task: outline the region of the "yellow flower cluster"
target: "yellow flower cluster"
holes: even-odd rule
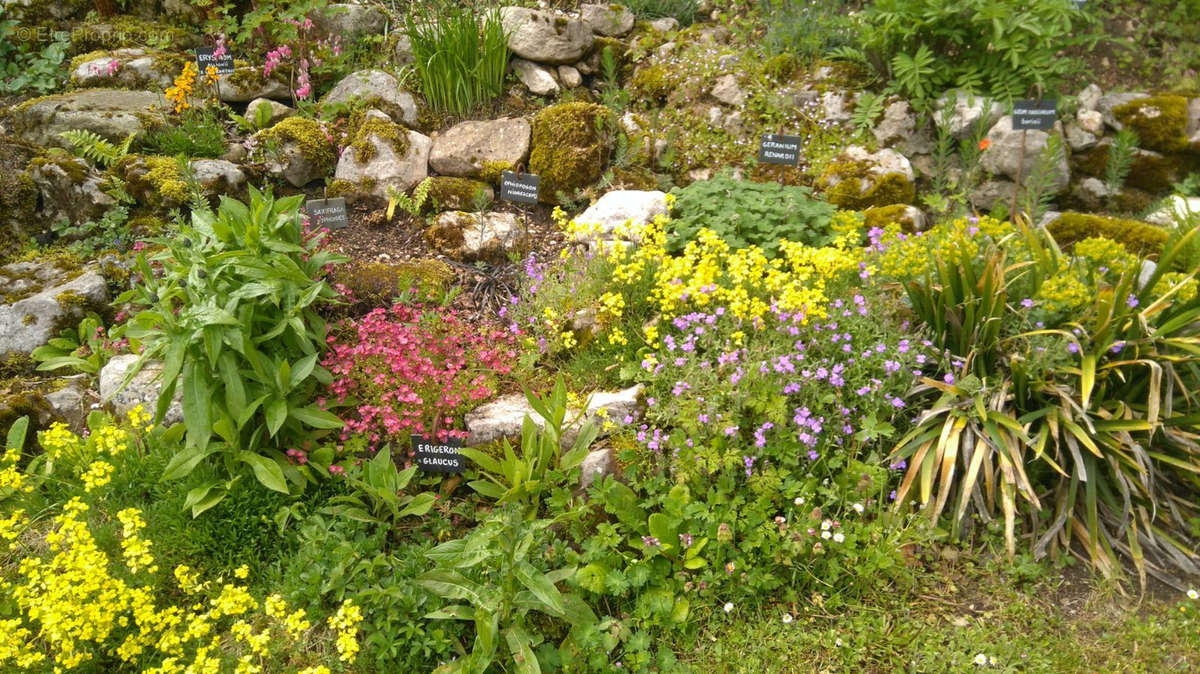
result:
[[[878,270],[886,277],[907,280],[922,278],[933,271],[935,260],[950,263],[964,262],[977,256],[989,240],[997,241],[1015,232],[1012,223],[982,216],[976,223],[966,217],[940,224],[919,236],[903,233],[897,225],[888,225],[880,241],[887,248],[878,258]]]
[[[256,614],[259,604],[244,587],[224,583],[219,593],[206,602],[188,598],[182,606],[163,601],[172,592],[156,593],[150,542],[140,537],[145,524],[141,511],[130,508],[116,514],[122,528],[123,563],[111,558],[98,546],[87,521],[89,506],[78,498],[65,503],[43,540],[20,545],[15,571],[0,582],[0,589],[20,612],[17,617],[0,621],[0,671],[10,671],[41,667],[64,671],[87,666],[96,660],[117,658],[128,666],[159,674],[232,671],[248,673],[274,671],[264,665],[281,655],[294,662],[311,626],[302,608],[292,612],[283,598],[275,594],[266,601],[266,610]],[[358,648],[355,626],[362,620],[357,608],[347,603],[329,623],[339,631],[337,647],[341,657],[352,660]],[[188,596],[204,592],[208,587],[193,570],[181,565],[173,571],[180,587]],[[12,542],[28,524],[19,510],[0,522],[0,536]],[[317,664],[302,670],[308,674],[329,674],[329,668]]]
[[[335,615],[328,618],[328,623],[332,629],[337,631],[336,647],[343,662],[353,663],[359,650],[359,645],[356,638],[357,626],[362,620],[361,610],[350,600],[346,600],[339,608]]]
[[[45,431],[39,433],[39,443],[50,458],[58,461],[66,459],[76,459],[81,458],[86,445],[85,441],[71,431],[65,423],[55,422]]]
[[[858,266],[850,235],[842,236],[831,247],[815,248],[793,241],[782,241],[778,258],[770,259],[757,245],[735,250],[712,230],[702,229],[677,257],[667,252],[667,216],[659,216],[650,223],[617,227],[616,237],[630,243],[615,242],[604,246],[613,269],[612,277],[618,288],[604,294],[600,299],[601,315],[619,319],[628,303],[649,301],[665,319],[691,310],[723,306],[736,317],[752,321],[763,318],[775,306],[786,312],[802,312],[809,316],[822,316],[826,299],[825,290],[828,281]],[[571,222],[564,225],[569,235],[583,240],[592,234],[590,228]],[[652,346],[657,340],[657,330],[647,327],[645,336]],[[637,288],[648,285],[650,289],[647,296],[635,295]],[[610,343],[625,343],[625,334],[610,337]]]
[[[168,87],[165,92],[166,99],[173,104],[175,113],[179,113],[191,107],[189,99],[194,90],[198,71],[194,61],[185,62],[182,72],[175,78],[173,87]]]
[[[1045,280],[1038,291],[1037,298],[1044,309],[1050,312],[1068,312],[1086,307],[1094,298],[1095,293],[1082,282],[1077,274],[1068,269],[1064,265],[1058,274]]]
[[[96,489],[109,483],[112,475],[115,469],[112,464],[102,460],[92,461],[87,470],[81,474],[81,479],[85,492],[89,493]]]
[[[1106,238],[1093,237],[1084,239],[1076,243],[1074,247],[1075,256],[1088,261],[1095,267],[1108,270],[1115,274],[1122,274],[1133,266],[1138,264],[1138,259],[1127,251],[1123,244]]]
[[[1156,296],[1161,296],[1177,285],[1182,284],[1174,297],[1177,302],[1188,302],[1196,297],[1200,282],[1186,274],[1179,272],[1170,272],[1163,275],[1153,289]]]
[[[21,453],[19,449],[14,448],[6,451],[0,459],[0,497],[5,496],[4,492],[32,492],[33,486],[18,467]],[[4,529],[0,529],[1,535]]]

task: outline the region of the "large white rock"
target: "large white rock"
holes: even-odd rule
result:
[[[78,63],[71,74],[71,83],[78,87],[90,87],[102,85],[128,87],[156,87],[164,88],[171,85],[176,74],[160,70],[156,63],[159,53],[151,54],[142,49],[129,48],[115,50],[106,54],[99,54]]]
[[[995,175],[1003,175],[1016,181],[1019,173],[1023,180],[1028,179],[1049,139],[1049,133],[1040,130],[1014,131],[1012,127],[1012,117],[1006,114],[992,128],[986,136],[990,144],[980,157],[980,164],[985,170]],[[1060,191],[1066,188],[1070,179],[1070,171],[1065,150],[1054,166],[1051,176],[1054,189]]]
[[[528,243],[527,227],[522,224],[514,214],[505,212],[473,213],[458,211],[448,211],[439,215],[434,224],[426,233],[426,239],[434,247],[454,259],[464,262],[480,261],[498,263],[508,259],[510,252],[520,252]]]
[[[344,44],[349,44],[365,36],[382,34],[387,26],[388,17],[380,8],[369,4],[349,3],[331,3],[322,11],[314,11],[311,16],[315,26],[320,32],[330,36],[339,36]]]
[[[556,93],[559,89],[559,85],[551,71],[546,67],[528,60],[517,58],[511,61],[512,68],[520,81],[535,95],[544,96]]]
[[[587,229],[589,233],[580,232],[577,236],[582,240],[616,238],[622,228],[642,225],[650,222],[657,216],[670,214],[665,193],[660,191],[617,190],[606,193],[586,210],[574,219],[575,223]]]
[[[529,122],[522,118],[502,118],[489,121],[467,121],[456,125],[434,138],[429,160],[431,168],[439,174],[462,177],[479,177],[489,165],[504,165],[515,167],[527,158],[530,150],[531,130]]]
[[[335,179],[349,181],[360,186],[361,191],[354,195],[347,195],[353,198],[367,198],[377,203],[386,203],[388,199],[387,188],[390,187],[401,192],[406,192],[428,177],[428,163],[432,141],[422,134],[394,125],[396,133],[405,135],[407,147],[403,153],[398,153],[389,140],[373,133],[366,138],[374,148],[371,156],[363,162],[353,148],[349,148],[342,153],[335,170]]]
[[[1165,226],[1171,225],[1177,221],[1186,222],[1200,222],[1200,197],[1186,197],[1178,195],[1172,195],[1161,208],[1145,218],[1146,221],[1156,225]]]
[[[89,307],[96,307],[108,301],[107,282],[97,271],[70,274],[52,265],[32,262],[20,262],[0,268],[0,361],[12,355],[30,354],[37,348],[46,344],[73,321],[78,321]]]
[[[279,100],[291,100],[292,94],[287,83],[277,78],[278,75],[263,77],[260,67],[254,66],[238,67],[231,73],[218,75],[217,92],[221,101],[228,103],[245,103],[260,98]]]
[[[635,14],[622,5],[606,4],[582,4],[580,8],[581,17],[595,34],[611,37],[623,35],[631,31],[635,23]]]
[[[576,62],[591,48],[594,38],[591,28],[584,21],[548,11],[509,6],[500,10],[502,23],[508,38],[508,47],[519,57],[536,62],[554,64],[568,64]]]
[[[356,99],[370,102],[394,119],[398,119],[408,126],[416,124],[418,117],[416,102],[411,94],[401,89],[398,80],[390,74],[380,70],[363,70],[348,75],[336,84],[322,99],[321,104],[348,103]]]
[[[546,421],[529,406],[524,394],[509,394],[466,414],[465,421],[470,435],[466,442],[467,446],[475,446],[497,441],[503,438],[519,438],[526,414],[540,428],[544,427]],[[599,392],[591,395],[585,414],[585,419],[595,420],[601,416],[619,425],[625,425],[628,418],[630,424],[640,419],[643,407],[644,384],[637,385],[617,392]],[[564,445],[571,445],[578,436],[578,425],[564,429],[562,440]],[[568,421],[579,416],[579,409],[567,412]]]
[[[239,166],[229,161],[218,159],[197,159],[190,162],[190,167],[196,180],[206,194],[214,194],[233,195],[237,193],[245,186],[247,179],[246,175]]]
[[[961,91],[951,90],[936,101],[933,117],[938,127],[946,130],[955,138],[961,140],[972,136],[978,128],[989,128],[1004,112],[1004,107],[999,103],[980,96]],[[947,117],[943,112],[948,105],[951,109]]]
[[[148,413],[153,415],[157,409],[158,399],[162,391],[162,376],[163,364],[159,361],[148,361],[129,382],[125,387],[121,386],[129,370],[139,359],[139,355],[129,354],[114,356],[101,370],[99,380],[100,395],[103,402],[111,404],[117,414],[124,414],[139,405]],[[163,421],[168,425],[183,422],[181,387],[177,386],[174,397],[168,408]]]

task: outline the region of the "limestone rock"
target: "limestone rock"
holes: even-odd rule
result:
[[[510,252],[523,250],[528,244],[528,236],[525,228],[512,213],[470,213],[459,211],[449,211],[438,216],[433,226],[426,231],[426,240],[437,249],[455,259],[464,262],[480,261],[498,263],[507,260]]]
[[[968,196],[970,203],[977,209],[981,211],[991,211],[997,203],[1008,205],[1011,201],[1016,190],[1016,184],[1007,180],[988,180],[975,187]]]
[[[1103,207],[1110,193],[1104,182],[1094,177],[1087,177],[1076,184],[1072,191],[1072,195],[1086,208],[1091,211],[1099,210]]]
[[[824,119],[830,122],[839,123],[848,121],[853,117],[848,101],[848,96],[847,92],[837,91],[826,91],[821,96],[821,103]]]
[[[1200,197],[1186,197],[1178,195],[1172,195],[1161,208],[1145,218],[1148,223],[1163,226],[1173,225],[1177,220],[1183,221],[1200,222]]]
[[[1099,111],[1093,110],[1081,110],[1077,112],[1076,120],[1080,129],[1095,136],[1099,136],[1103,134],[1104,130],[1104,120],[1103,116]]]
[[[1012,130],[1012,116],[1005,115],[992,128],[986,137],[990,144],[982,154],[980,161],[982,168],[995,175],[1002,175],[1015,180],[1020,172],[1025,178],[1029,176],[1049,138],[1049,133],[1040,130],[1016,131]],[[1053,185],[1057,192],[1066,188],[1070,179],[1070,170],[1064,153],[1052,172]]]
[[[1103,94],[1101,89],[1096,83],[1090,83],[1079,93],[1077,98],[1079,111],[1096,111],[1100,100]]]
[[[631,31],[634,27],[635,19],[634,13],[622,5],[604,4],[582,4],[580,8],[581,18],[595,34],[611,37],[621,36]]]
[[[364,70],[350,74],[337,83],[322,99],[321,104],[348,103],[355,99],[368,102],[386,113],[394,119],[398,119],[408,126],[416,125],[418,112],[415,100],[411,94],[401,89],[395,77],[381,70]]]
[[[313,12],[311,17],[317,30],[328,36],[340,36],[343,44],[349,44],[365,36],[384,34],[388,18],[382,10],[373,5],[352,3],[331,3],[322,11]]]
[[[1072,151],[1079,152],[1088,150],[1097,145],[1098,141],[1096,135],[1082,128],[1076,122],[1068,122],[1064,127],[1064,135],[1068,145]]]
[[[259,153],[269,145],[274,145],[277,150],[264,156],[264,166],[267,172],[275,177],[282,178],[295,187],[303,187],[314,180],[326,177],[333,166],[336,156],[323,128],[317,121],[300,117],[290,117],[267,129],[259,132],[251,140]]]
[[[651,222],[656,216],[669,214],[665,192],[659,191],[616,190],[605,194],[581,214],[574,219],[576,224],[595,230],[591,235],[581,233],[577,235],[583,241],[594,237],[601,239],[615,239],[618,235],[618,230],[628,225],[635,226]]]
[[[829,167],[818,181],[826,191],[826,199],[842,208],[863,209],[874,206],[884,206],[901,203],[909,203],[913,200],[915,175],[910,160],[892,149],[883,149],[873,153],[860,146],[850,146]]]
[[[989,128],[1005,111],[1001,104],[982,97],[965,92],[952,90],[941,97],[935,104],[936,111],[933,116],[936,124],[941,128],[948,130],[954,138],[960,140],[970,137],[979,128]],[[944,118],[943,111],[947,106],[951,106],[951,112],[948,118]]]
[[[295,110],[289,106],[273,100],[265,98],[256,98],[247,104],[245,118],[254,123],[257,119],[257,110],[260,106],[264,105],[268,106],[271,112],[267,122],[268,126],[273,125],[295,114]]]
[[[679,23],[677,19],[673,17],[661,17],[663,18],[654,19],[648,22],[649,27],[654,30],[661,33],[666,33],[679,29]]]
[[[1188,122],[1186,127],[1185,134],[1190,138],[1195,137],[1197,133],[1200,133],[1200,97],[1190,99],[1188,106]]]
[[[50,223],[64,219],[74,224],[98,219],[117,202],[101,188],[104,175],[92,168],[83,159],[57,154],[35,160],[31,165],[28,173],[41,196],[42,209],[38,213]]]
[[[1095,109],[1101,113],[1104,123],[1115,130],[1119,130],[1123,127],[1113,114],[1113,110],[1123,104],[1148,97],[1147,93],[1112,93],[1101,96],[1098,100]]]
[[[529,122],[522,118],[503,118],[489,121],[468,121],[455,125],[434,139],[429,159],[430,167],[439,174],[462,177],[480,177],[490,169],[494,172],[495,167],[512,168],[523,162],[529,155],[531,130]],[[486,176],[491,179],[498,179],[498,171],[496,176]]]
[[[387,203],[388,198],[387,191],[389,187],[405,193],[428,177],[428,163],[432,142],[429,138],[415,131],[408,130],[391,123],[375,120],[364,126],[355,142],[342,153],[335,170],[335,179],[348,181],[357,185],[359,190],[356,194],[350,195],[352,199],[365,198],[377,204]]]
[[[61,132],[74,129],[91,131],[113,142],[120,142],[130,134],[142,134],[147,121],[161,117],[161,107],[165,101],[160,92],[108,89],[87,89],[30,100],[9,110],[9,121],[15,136],[37,145],[69,148],[70,144],[60,136]]]
[[[121,385],[129,370],[140,357],[133,354],[123,354],[112,358],[101,370],[99,378],[99,388],[102,401],[111,404],[116,413],[125,414],[140,404],[147,413],[154,414],[162,388],[162,379],[163,364],[158,361],[148,361],[123,389]],[[168,425],[183,422],[182,401],[182,390],[177,385],[174,397],[168,408],[163,422]]]
[[[880,146],[887,147],[903,141],[909,138],[915,133],[916,125],[916,118],[907,102],[900,100],[890,104],[885,108],[883,116],[872,130],[872,132]]]
[[[501,20],[508,38],[508,46],[516,56],[535,62],[553,64],[568,64],[578,61],[591,47],[594,39],[591,29],[584,21],[548,11],[509,6],[500,10]]]
[[[263,77],[261,67],[236,67],[233,73],[218,75],[217,88],[219,100],[228,103],[246,103],[255,99],[264,98],[279,100],[291,100],[292,94],[287,83],[273,76]]]
[[[519,438],[526,414],[539,428],[544,427],[545,420],[529,406],[524,394],[511,394],[502,397],[467,414],[465,421],[470,435],[466,443],[470,447],[497,441],[503,438]],[[619,424],[633,423],[642,416],[644,385],[639,384],[620,391],[595,393],[591,395],[585,414],[585,419],[596,419],[601,409],[604,417]],[[564,445],[570,446],[578,436],[578,427],[564,429],[562,440]],[[568,410],[567,419],[575,418],[580,410]]]
[[[589,452],[580,464],[580,488],[587,489],[594,483],[610,475],[619,475],[620,471],[613,449],[609,447],[603,447]]]
[[[733,106],[740,106],[746,101],[746,94],[738,84],[736,76],[731,74],[720,76],[712,88],[710,92],[713,97],[720,102],[726,105]]]
[[[558,78],[564,87],[569,88],[578,88],[582,83],[582,76],[578,69],[574,67],[566,65],[560,65],[557,69]]]
[[[524,59],[517,58],[512,60],[511,65],[519,80],[535,95],[544,96],[556,93],[559,89],[559,85],[551,71],[543,66]]]
[[[111,86],[132,88],[143,87],[166,88],[172,84],[175,74],[158,64],[171,63],[170,59],[164,59],[163,54],[158,52],[152,54],[143,49],[127,48],[112,51],[80,62],[71,73],[71,83],[77,87]]]
[[[233,195],[238,193],[245,187],[247,180],[246,174],[234,163],[218,159],[198,159],[190,161],[190,167],[195,178],[206,194]]]
[[[89,310],[103,305],[108,299],[107,282],[98,272],[90,270],[79,273],[70,273],[50,264],[31,262],[19,262],[0,268],[0,360],[16,354],[27,354],[47,343],[72,321],[78,321]]]

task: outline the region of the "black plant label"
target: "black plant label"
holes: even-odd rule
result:
[[[538,199],[538,189],[541,177],[533,174],[504,171],[501,176],[500,197],[503,200],[520,203],[536,204]]]
[[[305,213],[309,217],[311,228],[316,229],[326,228],[331,230],[348,227],[349,223],[345,199],[340,197],[337,198],[308,200],[305,205]]]
[[[763,163],[795,166],[799,165],[800,149],[802,139],[798,136],[775,134],[764,134],[761,141],[758,160]]]
[[[411,438],[412,450],[414,454],[418,468],[423,471],[439,473],[462,473],[465,468],[465,460],[459,450],[463,447],[462,441],[453,439],[442,441],[434,441],[425,436],[413,434]]]
[[[227,52],[220,57],[216,57],[214,48],[209,47],[196,49],[196,61],[198,70],[201,75],[205,73],[208,66],[214,66],[217,70],[217,74],[232,74],[234,71],[233,55]]]
[[[1046,131],[1052,129],[1057,118],[1056,103],[1055,99],[1045,99],[1040,101],[1028,99],[1014,101],[1012,129],[1017,130],[1039,130]]]

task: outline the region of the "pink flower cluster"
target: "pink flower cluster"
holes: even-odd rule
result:
[[[517,356],[516,344],[507,330],[467,323],[451,309],[398,304],[389,309],[378,308],[329,338],[329,349],[322,364],[335,376],[329,391],[338,404],[353,406],[341,415],[346,422],[343,439],[354,433],[364,434],[373,449],[389,441],[406,441],[410,434],[435,435],[440,440],[465,437],[467,432],[452,428],[457,418],[496,393],[498,377],[509,373]]]

